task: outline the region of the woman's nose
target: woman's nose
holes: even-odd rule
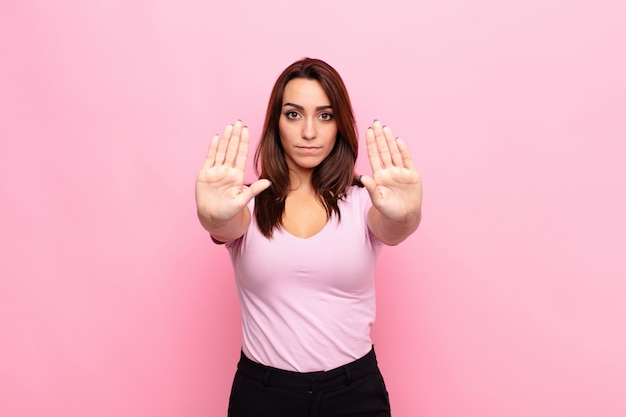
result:
[[[315,124],[314,120],[310,119],[306,119],[308,120],[305,120],[302,132],[302,137],[306,139],[314,139],[316,136],[316,131]]]

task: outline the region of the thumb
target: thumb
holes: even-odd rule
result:
[[[375,193],[376,189],[376,182],[370,177],[365,175],[361,175],[359,178],[361,182],[365,187],[371,196]]]
[[[244,188],[243,193],[246,194],[246,200],[250,200],[260,193],[265,190],[271,186],[271,181],[264,179],[260,179],[251,184],[248,188]]]

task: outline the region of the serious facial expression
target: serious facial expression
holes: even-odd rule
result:
[[[337,134],[337,125],[329,98],[318,81],[309,79],[296,78],[287,82],[283,95],[282,110],[279,122],[279,130],[281,142],[284,149],[288,168],[293,172],[304,172],[309,171],[318,166],[330,153],[335,145]]]

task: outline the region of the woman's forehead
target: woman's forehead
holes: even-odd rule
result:
[[[286,85],[283,95],[283,105],[288,103],[297,105],[296,107],[314,108],[319,107],[327,107],[331,105],[331,102],[319,81],[311,79],[299,78],[291,79]]]

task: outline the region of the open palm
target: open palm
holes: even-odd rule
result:
[[[216,134],[211,141],[206,159],[197,177],[196,184],[196,203],[199,213],[205,218],[216,224],[228,221],[237,215],[249,202],[255,195],[267,188],[271,183],[267,180],[259,180],[248,187],[244,187],[245,168],[249,147],[249,131],[240,120],[231,125],[226,126],[221,136]]]
[[[422,199],[422,189],[421,178],[412,161],[408,148],[402,139],[395,138],[390,128],[382,125],[376,120],[368,130],[366,136],[367,149],[372,171],[372,177],[362,176],[361,180],[369,192],[373,205],[388,219],[401,221],[405,218],[420,210]]]

